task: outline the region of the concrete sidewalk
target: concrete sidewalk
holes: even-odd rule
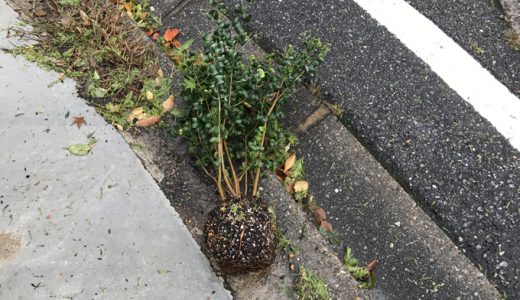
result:
[[[70,80],[54,84],[60,76],[56,73],[45,71],[22,58],[0,52],[0,206],[2,210],[0,218],[0,299],[41,299],[51,297],[61,299],[226,299],[232,297],[213,272],[207,260],[162,192],[123,138],[75,93],[75,83]],[[8,46],[5,28],[15,21],[15,13],[0,0],[0,46]],[[87,156],[73,156],[66,148],[72,144],[86,142],[90,133],[98,140],[95,146]],[[83,116],[88,123],[79,129],[71,124],[74,116]]]

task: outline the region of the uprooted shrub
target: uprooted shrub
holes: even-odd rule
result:
[[[315,71],[329,49],[320,40],[306,36],[302,37],[300,51],[290,46],[282,53],[268,55],[263,58],[244,57],[243,48],[250,38],[241,25],[250,18],[241,4],[235,7],[238,17],[231,21],[225,18],[226,6],[218,0],[210,0],[213,9],[207,15],[216,22],[213,32],[205,36],[203,50],[196,52],[186,50],[178,67],[183,75],[181,96],[185,101],[186,116],[179,121],[178,133],[189,141],[188,149],[202,169],[214,183],[220,199],[220,204],[210,212],[205,227],[206,246],[224,272],[235,273],[255,270],[267,267],[273,262],[275,251],[275,223],[267,205],[259,199],[259,186],[263,171],[267,169],[273,170],[283,162],[287,155],[287,147],[295,142],[295,138],[280,126],[279,121],[283,116],[279,108],[295,90],[304,77]]]

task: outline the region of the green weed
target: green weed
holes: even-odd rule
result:
[[[375,270],[375,261],[373,261],[366,267],[359,267],[357,259],[353,257],[351,248],[347,247],[345,250],[343,263],[347,268],[348,270],[359,283],[359,287],[367,289],[374,288],[376,283]]]
[[[170,80],[162,77],[153,52],[143,39],[138,38],[140,29],[132,25],[124,16],[124,7],[134,2],[128,2],[93,0],[47,0],[42,2],[41,16],[27,22],[34,28],[29,32],[22,33],[33,38],[38,44],[16,48],[11,52],[16,55],[21,55],[47,69],[53,70],[77,81],[80,95],[90,100],[102,115],[119,129],[131,127],[141,120],[164,113],[161,106],[170,94]],[[155,24],[149,14],[134,9],[147,7],[146,3],[132,5],[132,16],[139,19],[142,24]],[[131,115],[136,108],[143,109],[139,115]],[[153,100],[146,97],[148,90],[154,94]]]
[[[277,228],[275,232],[275,236],[277,244],[277,248],[283,250],[285,253],[290,254],[298,254],[299,250],[297,246],[295,246],[289,238],[282,232]]]
[[[296,282],[295,289],[296,295],[299,300],[330,300],[331,298],[327,285],[327,284],[310,270],[305,269],[304,267],[300,267],[299,277]]]

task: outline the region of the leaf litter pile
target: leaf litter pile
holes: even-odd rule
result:
[[[161,25],[158,20],[147,12],[148,6],[147,2],[113,0],[109,1],[97,0],[40,0],[27,2],[29,20],[32,30],[14,29],[20,35],[29,36],[37,44],[15,48],[12,52],[16,55],[20,54],[46,68],[60,72],[60,78],[67,77],[74,79],[78,82],[79,94],[90,101],[103,116],[118,129],[122,130],[135,126],[149,126],[157,124],[166,115],[173,112],[174,100],[171,90],[171,79],[166,77],[156,61],[152,45],[144,40],[141,30],[155,34],[155,39],[163,41],[163,37],[159,35]],[[180,43],[172,37],[172,29],[168,29],[168,43],[160,47],[180,47]],[[175,29],[176,36],[180,30]],[[128,18],[134,19],[132,23]]]

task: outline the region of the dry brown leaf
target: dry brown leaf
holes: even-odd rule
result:
[[[277,179],[283,182],[286,176],[286,175],[281,168],[279,168],[275,170],[275,175]]]
[[[158,76],[155,80],[157,88],[158,87],[161,85],[161,80]]]
[[[172,110],[174,106],[174,96],[172,95],[170,95],[169,98],[162,103],[163,111],[163,113]]]
[[[138,108],[134,108],[132,111],[132,114],[137,115],[143,114],[144,112],[144,108],[142,107],[136,107]]]
[[[325,221],[321,221],[320,226],[321,227],[329,232],[332,232],[333,230],[332,226],[329,222]]]
[[[127,116],[127,120],[128,122],[132,122],[135,119],[143,119],[145,116],[144,112],[144,108],[142,107],[138,107],[134,109],[133,109],[131,113]]]
[[[83,22],[82,24],[85,26],[90,26],[91,24],[90,20],[87,14],[88,13],[86,13],[82,10],[79,11],[80,15],[80,16]]]
[[[121,131],[125,130],[123,128],[123,126],[120,126],[122,125],[116,123],[116,124],[113,125],[115,126],[117,130]]]
[[[76,125],[78,129],[83,125],[87,125],[87,124],[83,116],[78,116],[80,117],[73,117],[74,119],[71,125]]]
[[[39,8],[35,10],[33,14],[37,17],[43,17],[47,15],[47,12],[44,10],[40,8]]]
[[[161,78],[165,75],[164,74],[162,70],[163,69],[159,69],[157,72],[158,77]]]
[[[136,122],[136,126],[145,127],[152,126],[156,124],[160,121],[160,116],[152,116],[138,121]]]
[[[146,91],[146,97],[148,101],[152,101],[154,98],[154,94],[150,91]]]
[[[324,210],[322,208],[318,207],[317,208],[313,210],[313,215],[314,219],[317,224],[321,224],[321,222],[326,220],[326,214]]]
[[[296,154],[292,154],[289,158],[288,157],[284,164],[284,172],[287,173],[294,165],[296,161]]]
[[[301,192],[306,193],[309,187],[309,183],[308,182],[304,180],[299,180],[301,181],[297,181],[294,185],[294,191],[297,192]]]
[[[288,192],[293,193],[295,192],[294,185],[294,183],[291,183],[287,184],[286,188]]]
[[[369,273],[373,273],[375,270],[377,266],[377,261],[378,260],[374,259],[368,263],[366,269],[367,267],[367,269]]]

